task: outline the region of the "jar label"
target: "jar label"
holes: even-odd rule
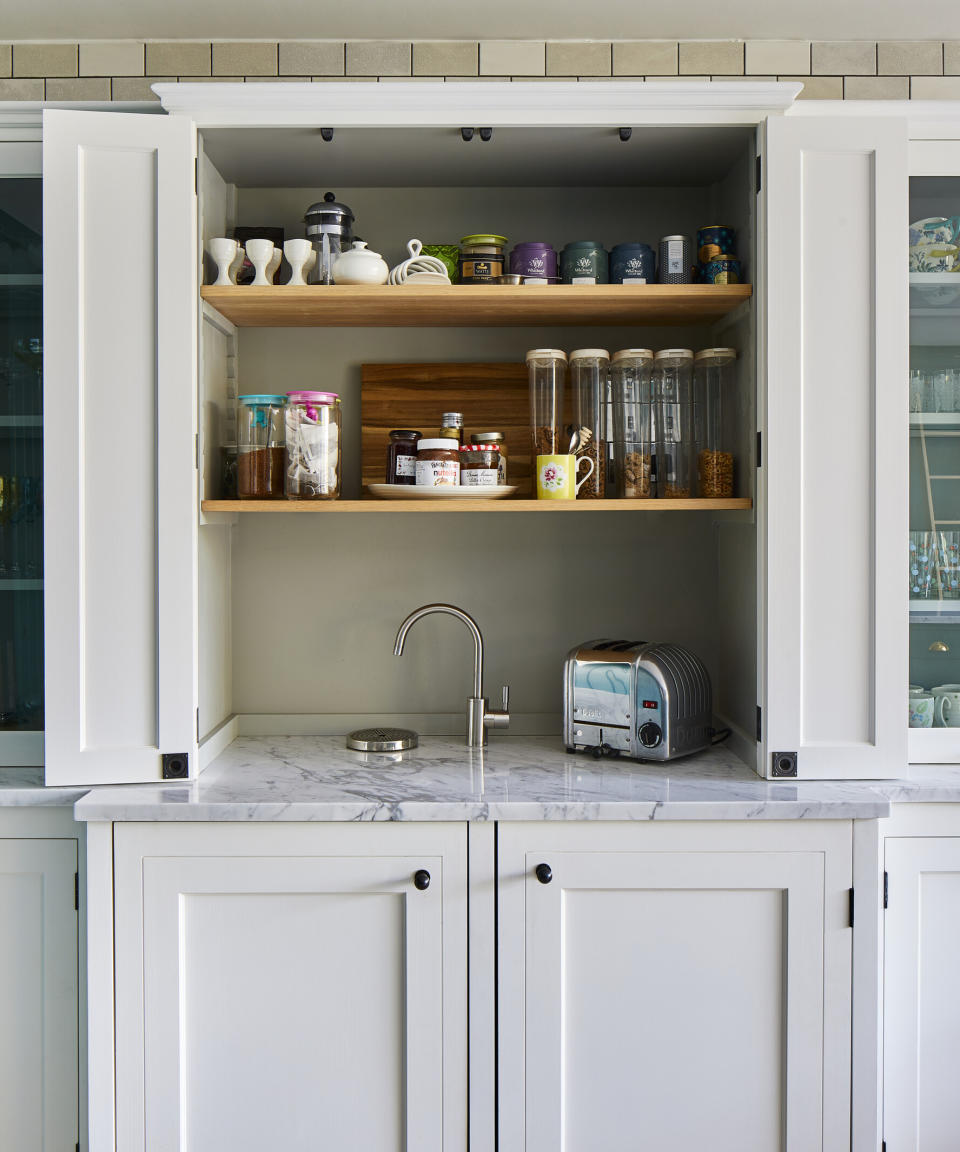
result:
[[[597,281],[595,275],[574,275],[571,280],[571,283],[575,285],[582,285],[584,284],[595,285]]]
[[[498,485],[498,470],[491,468],[468,468],[461,471],[461,486],[494,487]]]
[[[396,465],[395,472],[397,477],[410,477],[416,475],[416,457],[412,455],[401,455],[396,458]]]
[[[682,274],[684,270],[683,252],[684,246],[683,241],[668,241],[666,246],[667,250],[666,256],[667,270],[669,274]]]
[[[461,260],[461,279],[485,280],[501,275],[503,270],[503,261],[502,257],[498,259],[478,259],[474,260],[466,259]]]
[[[622,281],[623,284],[646,284],[647,282],[646,277],[627,277],[625,276]]]
[[[459,485],[460,473],[460,465],[458,460],[426,460],[419,457],[416,462],[416,486],[431,487],[455,487]]]

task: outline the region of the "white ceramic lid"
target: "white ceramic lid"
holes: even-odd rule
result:
[[[426,438],[418,440],[417,447],[418,452],[422,450],[450,450],[455,452],[459,450],[458,442],[450,438]]]
[[[696,361],[709,358],[726,359],[736,359],[737,355],[736,349],[725,347],[718,347],[716,348],[710,348],[697,351],[694,357]]]
[[[609,352],[605,349],[599,348],[584,348],[572,351],[568,357],[571,362],[578,359],[582,359],[593,358],[610,360]]]
[[[694,355],[693,351],[689,349],[677,348],[675,349],[664,349],[660,350],[655,353],[655,360],[659,360],[668,358],[693,359]]]
[[[529,361],[535,359],[555,359],[567,362],[567,355],[563,350],[552,348],[542,348],[530,350],[526,353],[526,360]]]
[[[614,363],[622,359],[646,359],[651,360],[655,357],[653,353],[650,349],[642,348],[621,349],[614,353],[612,359]]]

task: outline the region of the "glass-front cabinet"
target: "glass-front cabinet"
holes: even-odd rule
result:
[[[15,143],[0,145],[0,765],[34,765],[42,763],[44,716],[43,630],[42,356],[42,205],[39,145]]]
[[[911,762],[955,762],[960,754],[960,145],[952,142],[925,142],[914,145],[909,192],[910,368],[909,395],[909,535],[907,543],[910,639],[908,704]]]

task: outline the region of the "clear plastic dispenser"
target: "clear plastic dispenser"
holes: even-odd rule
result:
[[[605,349],[588,348],[572,351],[569,358],[573,400],[574,435],[575,439],[574,451],[576,455],[591,458],[595,467],[579,490],[577,499],[596,499],[605,497],[606,463],[606,402],[609,367],[609,354]]]
[[[655,354],[652,376],[653,411],[657,446],[655,466],[657,496],[663,498],[690,498],[696,486],[693,384],[693,352],[689,349],[664,349]]]
[[[729,446],[725,420],[732,397],[734,367],[737,354],[733,348],[710,348],[696,352],[694,364],[694,386],[697,440],[697,496],[705,498],[731,498],[734,494],[734,456]]]
[[[239,397],[238,430],[238,462],[237,485],[239,499],[274,499],[284,497],[285,453],[285,431],[284,412],[287,396],[275,394],[250,394]]]
[[[653,497],[652,466],[656,448],[653,428],[651,394],[651,372],[654,354],[650,349],[635,348],[618,351],[614,354],[611,365],[614,455],[617,480],[617,496],[628,499],[640,499]]]
[[[560,349],[543,348],[530,350],[526,356],[529,384],[531,423],[533,438],[533,456],[567,453],[570,439],[563,435],[563,408],[568,356]]]

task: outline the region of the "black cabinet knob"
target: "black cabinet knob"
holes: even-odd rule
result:
[[[430,872],[424,869],[418,869],[414,875],[413,881],[416,888],[421,891],[425,890],[429,887],[431,880]]]
[[[552,870],[547,863],[542,863],[536,866],[535,873],[536,877],[541,884],[546,884],[550,883],[553,877]]]

